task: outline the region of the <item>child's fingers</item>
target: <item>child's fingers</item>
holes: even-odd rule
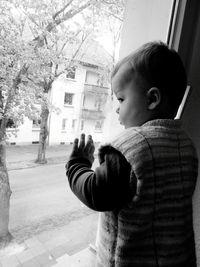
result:
[[[77,138],[75,138],[73,145],[73,151],[77,151],[78,149],[78,145],[79,139]]]
[[[94,146],[94,142],[91,135],[88,135],[88,142]]]
[[[89,148],[89,153],[92,154],[93,154],[95,150],[95,146],[93,145],[92,144]]]
[[[85,148],[87,148],[85,149],[89,151],[88,152],[94,151],[95,147],[93,141],[88,141]]]
[[[85,134],[84,133],[82,134],[81,135],[79,148],[82,149],[85,147]]]
[[[93,136],[89,135],[88,134],[87,141],[86,145],[85,150],[89,150],[89,149],[93,144],[94,146],[93,142],[92,137]]]
[[[88,135],[88,141],[93,141],[92,136],[90,135]]]

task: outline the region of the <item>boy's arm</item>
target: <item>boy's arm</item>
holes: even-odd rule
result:
[[[84,204],[93,209],[99,211],[107,211],[119,208],[124,204],[131,199],[131,195],[129,187],[129,182],[130,172],[131,168],[129,164],[120,152],[111,147],[107,147],[107,149],[104,153],[100,160],[101,164],[95,171],[91,170],[91,161],[81,152],[82,155],[72,155],[69,160],[66,166],[66,173],[68,177],[69,183],[72,190],[75,194]]]

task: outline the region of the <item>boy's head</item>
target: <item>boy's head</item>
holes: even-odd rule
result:
[[[152,119],[167,118],[174,118],[183,97],[187,83],[186,73],[182,62],[177,52],[171,49],[165,44],[161,42],[151,42],[146,44],[145,44],[136,51],[118,62],[113,71],[112,76],[112,88],[120,104],[117,110],[119,114],[119,120],[126,128],[141,125],[147,121]]]

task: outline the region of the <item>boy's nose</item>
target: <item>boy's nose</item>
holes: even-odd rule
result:
[[[120,107],[119,109],[119,106],[116,110],[116,113],[119,114]]]

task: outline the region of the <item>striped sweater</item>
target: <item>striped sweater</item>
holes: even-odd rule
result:
[[[121,133],[119,137],[110,144],[123,154],[132,167],[130,177],[130,187],[132,191],[132,201],[126,204],[122,209],[101,213],[99,235],[97,261],[97,266],[108,267],[195,267],[196,263],[192,211],[192,197],[194,190],[197,176],[198,162],[195,150],[191,141],[182,130],[180,121],[176,120],[154,120],[146,123],[139,127],[134,127],[127,129]]]

